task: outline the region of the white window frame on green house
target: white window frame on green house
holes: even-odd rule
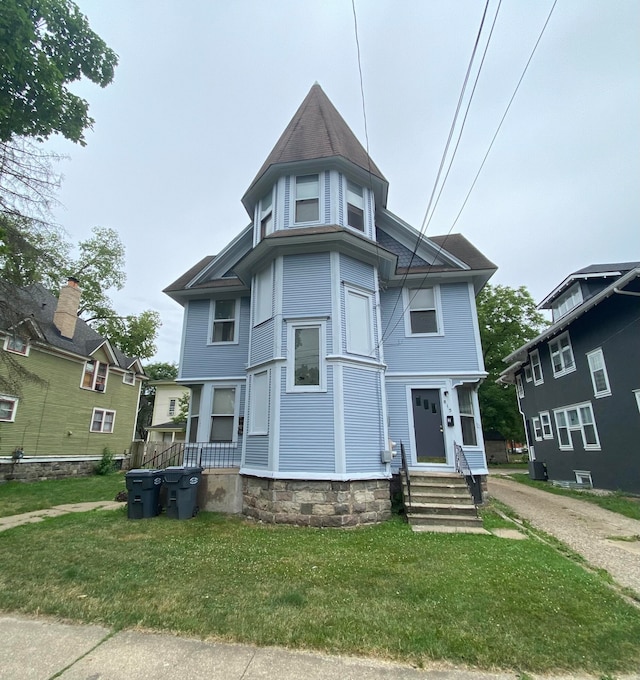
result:
[[[552,429],[550,413],[547,411],[539,413],[542,430],[543,439],[548,440],[553,439],[553,433]]]
[[[236,445],[238,438],[239,412],[240,384],[214,384],[211,405],[211,413],[208,439],[210,443],[219,444],[231,444]],[[218,424],[221,420],[231,426],[230,439],[222,438],[218,438],[219,432],[214,435],[214,428],[218,429]],[[232,392],[232,400],[227,399],[225,404],[225,393]],[[223,409],[226,404],[230,408]]]
[[[364,188],[348,179],[346,179],[346,186],[347,220],[348,226],[361,232],[365,232],[364,193]]]
[[[371,357],[374,351],[373,342],[372,314],[373,296],[358,289],[345,285],[346,348],[348,353]]]
[[[266,268],[256,274],[254,278],[255,291],[254,296],[254,327],[272,318],[273,314],[273,268],[271,263]]]
[[[575,360],[568,331],[551,340],[548,344],[554,378],[563,376],[576,370]]]
[[[440,288],[437,284],[429,287],[415,288],[407,287],[403,289],[403,299],[405,327],[405,337],[431,337],[444,335],[440,295]],[[431,324],[435,323],[435,331],[422,331],[416,330],[425,319]],[[428,313],[428,317],[420,316]]]
[[[28,356],[30,351],[30,344],[28,340],[25,340],[18,335],[11,334],[5,337],[4,348],[6,351],[24,356]]]
[[[581,434],[583,446],[585,450],[597,451],[601,450],[598,432],[591,402],[583,402],[581,403],[562,407],[553,410],[560,450],[570,451],[574,450],[571,432],[578,430]]]
[[[248,435],[267,435],[269,432],[269,417],[270,371],[267,369],[255,373],[250,376],[250,383],[249,387],[250,391],[249,426]]]
[[[309,320],[289,321],[287,327],[287,383],[286,391],[302,393],[307,392],[326,392],[326,320],[310,319]],[[307,330],[316,330],[318,341],[317,361],[318,365],[318,382],[303,382],[304,374],[299,370],[301,357],[296,344],[296,332]],[[311,369],[316,367],[311,365]]]
[[[107,363],[94,360],[86,360],[84,367],[80,387],[83,389],[104,393],[106,390],[109,372],[109,368]]]
[[[5,395],[0,395],[0,422],[15,422],[15,420],[19,399],[16,397]]]
[[[594,394],[596,398],[608,397],[612,394],[603,352],[600,347],[586,354],[588,362]]]
[[[544,379],[539,353],[537,349],[530,353],[530,359],[531,369],[533,377],[533,381],[536,386],[544,383]]]
[[[534,435],[535,441],[543,441],[543,429],[542,431],[541,421],[539,416],[532,416],[532,424]]]
[[[210,312],[208,336],[210,345],[223,345],[238,344],[238,334],[240,306],[240,298],[233,298],[231,299],[212,299],[210,305]],[[231,306],[231,315],[225,315],[224,307]],[[230,323],[231,333],[224,329],[229,328]],[[216,334],[220,339],[216,340]]]
[[[134,385],[135,383],[135,375],[136,375],[134,371],[125,371],[123,375],[123,383],[129,385]]]
[[[313,173],[296,176],[294,182],[294,189],[295,195],[293,203],[293,211],[294,209],[293,222],[296,224],[306,224],[317,223],[320,221],[321,209],[320,201],[321,191],[321,175],[318,173]]]
[[[93,408],[90,426],[90,432],[95,433],[112,434],[114,430],[115,424],[116,411],[111,409]],[[100,418],[97,414],[101,414]]]

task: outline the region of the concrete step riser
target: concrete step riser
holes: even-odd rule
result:
[[[432,496],[420,495],[419,496],[412,494],[411,497],[411,505],[434,504],[440,505],[467,506],[475,507],[475,506],[471,498],[465,497]]]
[[[437,507],[430,506],[422,507],[412,505],[409,514],[412,516],[420,516],[434,514],[446,516],[463,516],[478,517],[474,506]]]
[[[455,516],[457,517],[442,515],[416,516],[410,515],[408,518],[410,525],[415,526],[444,525],[442,526],[473,526],[482,527],[482,521],[478,518],[468,517],[470,518]]]

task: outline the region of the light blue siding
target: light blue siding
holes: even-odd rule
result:
[[[190,300],[187,307],[185,339],[181,363],[181,375],[182,379],[198,378],[235,377],[244,375],[248,356],[250,304],[248,297],[242,297],[241,302],[238,335],[239,342],[235,344],[221,344],[211,345],[207,344],[209,328],[210,300]]]
[[[271,319],[254,328],[252,334],[250,362],[252,365],[273,358],[274,336],[274,319]]]
[[[480,369],[478,362],[478,349],[476,345],[472,309],[468,285],[464,283],[441,284],[440,291],[444,332],[444,336],[420,337],[405,337],[405,326],[403,316],[404,304],[400,289],[394,288],[381,293],[381,306],[385,359],[389,371],[423,372],[462,371],[476,371]]]
[[[392,468],[396,469],[401,465],[400,444],[404,444],[405,449],[408,459],[411,460],[412,450],[412,446],[407,409],[407,403],[406,388],[405,384],[397,382],[386,382],[387,405],[387,409],[389,421],[389,438],[396,443],[396,448],[397,454],[392,461]]]
[[[285,179],[284,198],[284,213],[283,217],[282,224],[285,229],[290,227],[291,201],[291,177],[288,175]]]
[[[248,436],[247,440],[245,456],[244,467],[259,469],[266,469],[268,466],[268,457],[269,435],[263,435],[261,436]]]
[[[327,393],[286,393],[286,370],[282,372],[281,387],[279,469],[284,472],[324,472],[329,473],[335,471],[334,421],[333,394],[333,368],[327,367]]]
[[[352,367],[343,367],[344,383],[344,403],[346,462],[347,473],[368,473],[377,474],[385,472],[379,454],[385,448],[381,396],[380,375],[377,371],[364,370]]]
[[[329,224],[331,221],[331,190],[330,173],[328,171],[320,175],[320,177],[324,176],[324,223]]]
[[[371,265],[364,263],[349,256],[342,254],[340,256],[340,276],[343,281],[348,284],[353,284],[371,292],[375,290],[375,277],[376,275],[375,268]]]
[[[344,205],[344,176],[341,172],[338,175],[338,225],[345,226]]]

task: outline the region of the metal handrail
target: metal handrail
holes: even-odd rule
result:
[[[177,442],[167,448],[157,452],[149,458],[143,457],[141,467],[158,469],[170,466],[198,466],[206,469],[213,468],[230,468],[239,466],[241,454],[241,442]]]
[[[472,471],[463,449],[460,445],[454,442],[455,462],[456,471],[463,475],[465,478],[466,483],[476,505],[480,505],[483,501],[482,494],[482,488],[480,479],[475,476]]]
[[[408,463],[404,446],[401,440],[400,445],[402,470],[405,476],[406,483],[408,504],[406,508],[407,512],[411,510],[411,488],[409,470]]]

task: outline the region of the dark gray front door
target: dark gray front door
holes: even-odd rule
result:
[[[444,444],[443,427],[441,408],[440,391],[436,389],[415,389],[411,391],[416,448],[416,459],[418,463],[435,464],[446,464],[446,453]]]

